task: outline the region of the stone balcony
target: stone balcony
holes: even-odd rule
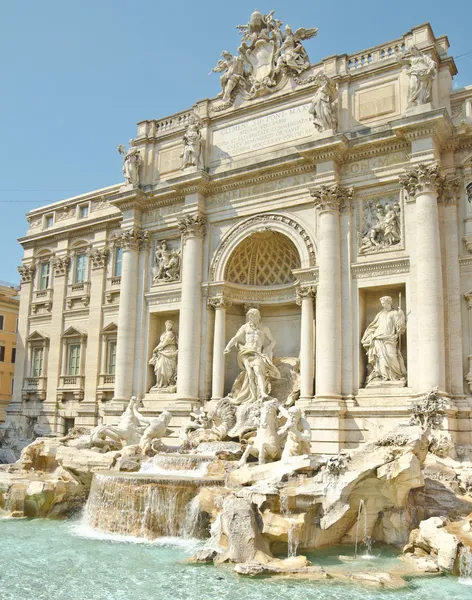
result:
[[[113,276],[107,278],[106,282],[105,295],[105,299],[107,304],[112,304],[119,301],[119,297],[121,284],[121,276]]]
[[[77,308],[88,307],[90,300],[90,281],[84,281],[67,285],[66,305],[68,309]]]
[[[59,378],[59,385],[57,389],[57,395],[58,401],[62,401],[65,399],[65,395],[72,394],[75,400],[79,401],[83,399],[84,395],[84,386],[85,376],[81,375],[73,376],[75,375],[61,375]]]
[[[43,401],[44,401],[46,397],[47,377],[41,376],[39,377],[29,377],[25,378],[23,383],[22,394],[23,400],[28,400],[34,397],[36,397]]]
[[[34,290],[32,299],[31,304],[31,310],[32,314],[36,314],[39,312],[50,312],[52,308],[53,296],[53,288],[48,288],[43,290]]]
[[[113,396],[115,384],[115,374],[100,374],[99,377],[97,389],[97,397],[98,401],[102,401],[106,399],[111,399],[112,395]]]

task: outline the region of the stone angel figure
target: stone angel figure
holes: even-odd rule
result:
[[[222,54],[223,59],[220,59],[215,67],[209,72],[223,73],[220,78],[220,81],[222,89],[222,98],[224,102],[230,102],[232,92],[244,83],[245,76],[244,65],[244,59],[240,56],[233,56],[229,51],[223,51]]]
[[[400,52],[396,55],[398,63],[408,65],[407,74],[409,77],[408,100],[408,106],[410,107],[422,105],[428,103],[431,99],[432,83],[437,70],[436,63],[427,55],[423,53],[414,45],[410,50],[410,54],[404,57]]]
[[[290,25],[285,25],[284,40],[277,53],[277,60],[275,70],[275,74],[279,73],[283,68],[287,68],[296,72],[298,75],[310,66],[310,62],[306,51],[301,42],[306,39],[310,39],[317,35],[318,28],[300,28],[293,32]]]
[[[133,140],[130,139],[128,152],[126,151],[124,146],[121,144],[117,146],[118,151],[123,157],[123,166],[122,168],[123,174],[128,185],[132,185],[134,187],[139,187],[140,181],[140,167],[142,163],[142,159],[138,148],[132,146]]]
[[[338,97],[338,88],[337,84],[324,74],[320,74],[317,79],[318,86],[309,109],[309,113],[313,116],[313,122],[316,129],[320,132],[331,130],[336,131],[338,125],[337,108],[334,103]]]
[[[183,153],[181,154],[182,162],[181,170],[191,166],[196,166],[201,169],[203,168],[202,153],[202,139],[201,132],[202,122],[200,118],[196,113],[192,113],[189,117],[183,138],[184,146]]]

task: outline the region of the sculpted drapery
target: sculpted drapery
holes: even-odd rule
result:
[[[361,341],[367,353],[368,362],[371,369],[366,381],[366,386],[380,384],[387,381],[398,381],[400,385],[405,385],[406,374],[407,374],[404,362],[399,346],[399,339],[406,329],[405,316],[401,308],[392,309],[392,297],[386,296],[380,299],[383,310],[378,313],[375,318],[365,331]]]
[[[175,391],[177,372],[178,340],[177,336],[172,329],[173,324],[170,320],[165,322],[166,330],[160,337],[159,343],[154,350],[151,358],[149,362],[154,368],[156,379],[156,383],[152,390],[158,390]]]

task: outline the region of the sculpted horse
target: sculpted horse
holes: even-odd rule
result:
[[[144,418],[148,424],[139,442],[139,446],[146,455],[150,450],[157,451],[159,445],[162,445],[161,439],[166,436],[168,431],[167,428],[173,415],[167,410],[161,413],[158,417],[147,419],[149,418]],[[141,420],[144,420],[141,415]]]
[[[249,456],[258,457],[259,464],[264,464],[268,458],[273,461],[280,458],[282,449],[278,432],[277,421],[278,403],[274,398],[263,403],[261,409],[260,423],[256,435],[248,444],[238,464],[238,468],[242,466],[246,463]]]
[[[123,447],[139,443],[143,430],[142,418],[137,410],[137,397],[132,397],[127,407],[121,417],[118,425],[100,425],[93,430],[90,435],[90,446],[104,446],[108,438],[120,447]]]

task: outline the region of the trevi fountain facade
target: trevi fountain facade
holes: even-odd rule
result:
[[[333,55],[312,66],[303,45],[318,29],[284,26],[274,15],[255,12],[240,30],[242,44],[232,52],[224,50],[212,70],[221,80],[221,94],[164,119],[141,121],[129,147],[118,145],[125,182],[34,210],[27,214],[28,231],[20,240],[24,251],[14,393],[0,437],[0,509],[5,516],[64,516],[85,505],[83,518],[93,530],[154,540],[162,536],[201,537],[213,540],[193,556],[193,562],[235,562],[240,575],[283,574],[308,580],[349,579],[382,587],[404,585],[404,575],[449,572],[472,578],[472,197],[472,88],[452,90],[456,68],[446,36],[436,37],[427,23],[394,40],[353,55]],[[339,553],[347,568],[330,570],[298,554],[339,544],[370,545],[373,540],[404,548],[402,566],[364,572]]]

